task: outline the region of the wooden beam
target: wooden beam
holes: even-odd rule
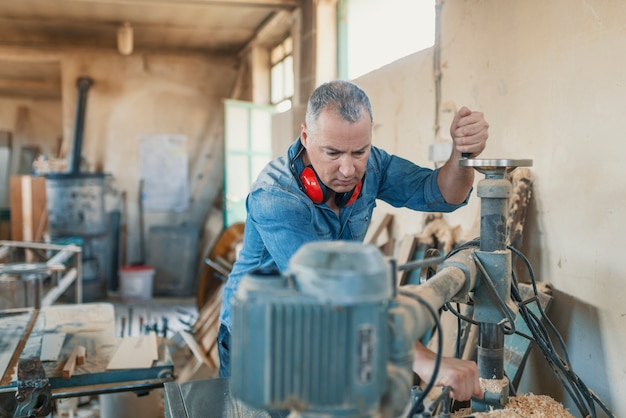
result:
[[[292,10],[300,6],[299,0],[73,0],[76,2],[81,2],[107,4],[130,5],[174,5],[178,6],[182,5],[207,6],[248,7],[269,8],[276,8]]]
[[[49,91],[56,92],[56,94],[60,96],[61,88],[61,84],[60,79],[56,80],[38,79],[12,79],[0,78],[0,89],[21,90],[26,89],[36,91]]]

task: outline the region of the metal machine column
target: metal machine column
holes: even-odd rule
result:
[[[477,359],[479,378],[492,381],[483,399],[472,399],[472,411],[479,412],[503,408],[508,401],[508,380],[504,373],[504,326],[515,318],[516,312],[510,298],[512,275],[511,253],[507,248],[507,220],[509,200],[512,190],[511,182],[505,178],[506,173],[520,166],[532,166],[532,160],[489,160],[461,159],[459,165],[476,168],[480,172],[485,174],[485,178],[479,182],[477,193],[481,200],[480,251],[475,252],[475,260],[479,267],[480,272],[474,295],[474,318],[479,324],[479,332],[477,352]]]

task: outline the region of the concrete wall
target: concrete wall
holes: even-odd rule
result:
[[[626,142],[621,134],[626,93],[626,3],[621,1],[521,0],[503,2],[498,0],[443,1],[442,26],[442,102],[459,107],[463,105],[484,111],[491,127],[486,157],[533,159],[534,190],[526,224],[524,250],[529,257],[538,279],[554,284],[556,298],[550,314],[568,346],[573,368],[583,381],[609,405],[617,416],[626,416],[626,358],[622,355],[626,342],[626,313],[624,309],[626,265],[621,261],[625,248],[626,224],[623,219],[626,196],[624,189]],[[374,142],[426,166],[428,146],[435,138],[432,130],[434,101],[431,51],[423,51],[356,80],[370,93],[377,123]],[[531,367],[527,368],[520,389],[525,392],[544,393],[563,401],[576,416],[578,411],[540,356],[534,353]],[[446,218],[451,225],[460,224],[465,231],[475,229],[479,200],[474,196],[471,205]],[[419,229],[422,217],[400,211],[401,235]],[[442,132],[449,127],[442,112]],[[381,205],[376,213],[392,210]]]
[[[125,57],[101,54],[82,54],[64,60],[62,80],[64,98],[63,117],[64,138],[72,138],[75,120],[76,94],[75,80],[82,75],[88,75],[95,80],[89,92],[84,137],[83,153],[95,170],[113,174],[115,187],[127,191],[130,241],[128,258],[130,262],[139,261],[138,197],[140,171],[138,140],[141,135],[165,133],[186,135],[189,158],[189,186],[192,194],[202,194],[203,190],[196,190],[197,186],[212,188],[221,187],[223,174],[220,168],[208,182],[197,177],[209,163],[223,165],[223,99],[229,97],[235,81],[236,72],[233,59],[212,59],[202,56],[137,56]],[[185,213],[160,212],[144,214],[146,231],[151,224],[176,224],[188,220]]]

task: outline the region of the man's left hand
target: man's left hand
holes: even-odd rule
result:
[[[472,111],[464,105],[455,115],[450,128],[450,133],[454,143],[455,150],[460,153],[470,154],[471,157],[476,157],[485,149],[488,136],[488,131],[489,125],[485,119],[483,112]]]

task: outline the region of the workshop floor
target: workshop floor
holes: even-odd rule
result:
[[[114,304],[116,319],[116,336],[135,336],[144,334],[149,330],[155,330],[159,336],[165,336],[169,339],[174,338],[179,331],[189,329],[196,320],[198,311],[195,297],[187,298],[153,298],[149,300],[132,302],[125,301],[118,297],[113,296],[104,301]],[[160,418],[164,416],[163,409],[163,390],[152,390],[149,395],[140,398],[131,392],[112,394],[101,396],[69,399],[57,406],[59,412],[52,414],[51,418]]]

